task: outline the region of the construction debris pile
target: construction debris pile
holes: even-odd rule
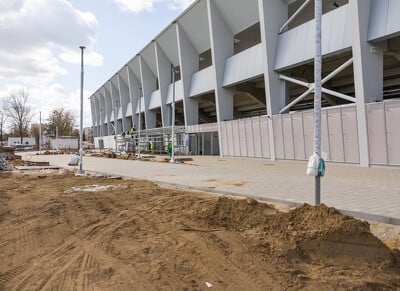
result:
[[[2,158],[0,158],[0,171],[11,170],[12,170],[12,168],[9,164],[6,159]]]
[[[6,160],[11,160],[15,158],[15,149],[14,147],[6,146],[0,146],[0,158],[4,158]]]

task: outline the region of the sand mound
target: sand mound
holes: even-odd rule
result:
[[[362,221],[342,214],[335,209],[322,205],[316,206],[304,205],[285,213],[278,212],[273,206],[250,199],[234,199],[226,197],[220,197],[208,208],[203,210],[198,216],[207,226],[216,227],[221,227],[232,230],[239,230],[245,228],[262,228],[269,245],[269,251],[278,256],[284,256],[291,260],[307,262],[318,260],[328,262],[334,259],[337,264],[339,259],[341,264],[381,264],[385,262],[392,262],[394,258],[389,248],[371,233],[368,222]]]
[[[277,209],[270,205],[262,203],[258,203],[256,200],[248,198],[246,199],[234,199],[226,197],[220,197],[208,208],[204,209],[198,216],[199,219],[203,219],[208,226],[221,227],[228,229],[237,229],[260,226],[265,224],[269,216],[278,213]]]

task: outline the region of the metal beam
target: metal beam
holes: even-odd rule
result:
[[[289,23],[293,21],[302,10],[313,0],[308,0],[304,2],[302,6],[299,7],[296,11],[282,26],[279,30],[279,33],[282,33],[284,29],[288,26]]]
[[[352,102],[356,102],[356,98],[331,90],[327,89],[322,87],[322,92],[339,98]]]
[[[297,84],[309,88],[306,91],[289,104],[279,111],[279,113],[283,113],[299,102],[312,92],[314,91],[315,87],[313,83],[309,83],[295,79],[295,78],[288,77],[280,74],[278,78]],[[321,80],[321,85],[322,85],[334,77],[346,68],[353,63],[353,57],[348,60]],[[355,98],[350,96],[345,95],[328,89],[322,88],[323,92],[346,100],[351,102],[355,102]]]

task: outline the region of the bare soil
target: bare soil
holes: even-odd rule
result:
[[[33,175],[4,172],[0,174],[0,290],[205,290],[209,288],[216,290],[283,290],[287,289],[322,290],[400,290],[400,255],[398,238],[390,237],[390,245],[386,244],[372,234],[368,223],[341,214],[334,209],[324,206],[312,207],[307,205],[282,213],[273,206],[250,199],[242,199],[159,187],[153,183],[144,181],[83,177],[76,177],[71,174],[37,174]]]

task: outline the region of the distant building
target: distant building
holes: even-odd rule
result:
[[[77,138],[67,137],[59,137],[57,138],[50,138],[50,149],[54,150],[67,149],[78,149],[78,140]]]
[[[23,137],[23,140],[21,144],[21,138],[19,137],[9,137],[8,140],[8,145],[11,146],[21,145],[32,146],[36,145],[36,142],[34,137]]]
[[[93,143],[94,141],[93,128],[91,127],[85,127],[87,128],[83,128],[83,140],[89,142]]]

